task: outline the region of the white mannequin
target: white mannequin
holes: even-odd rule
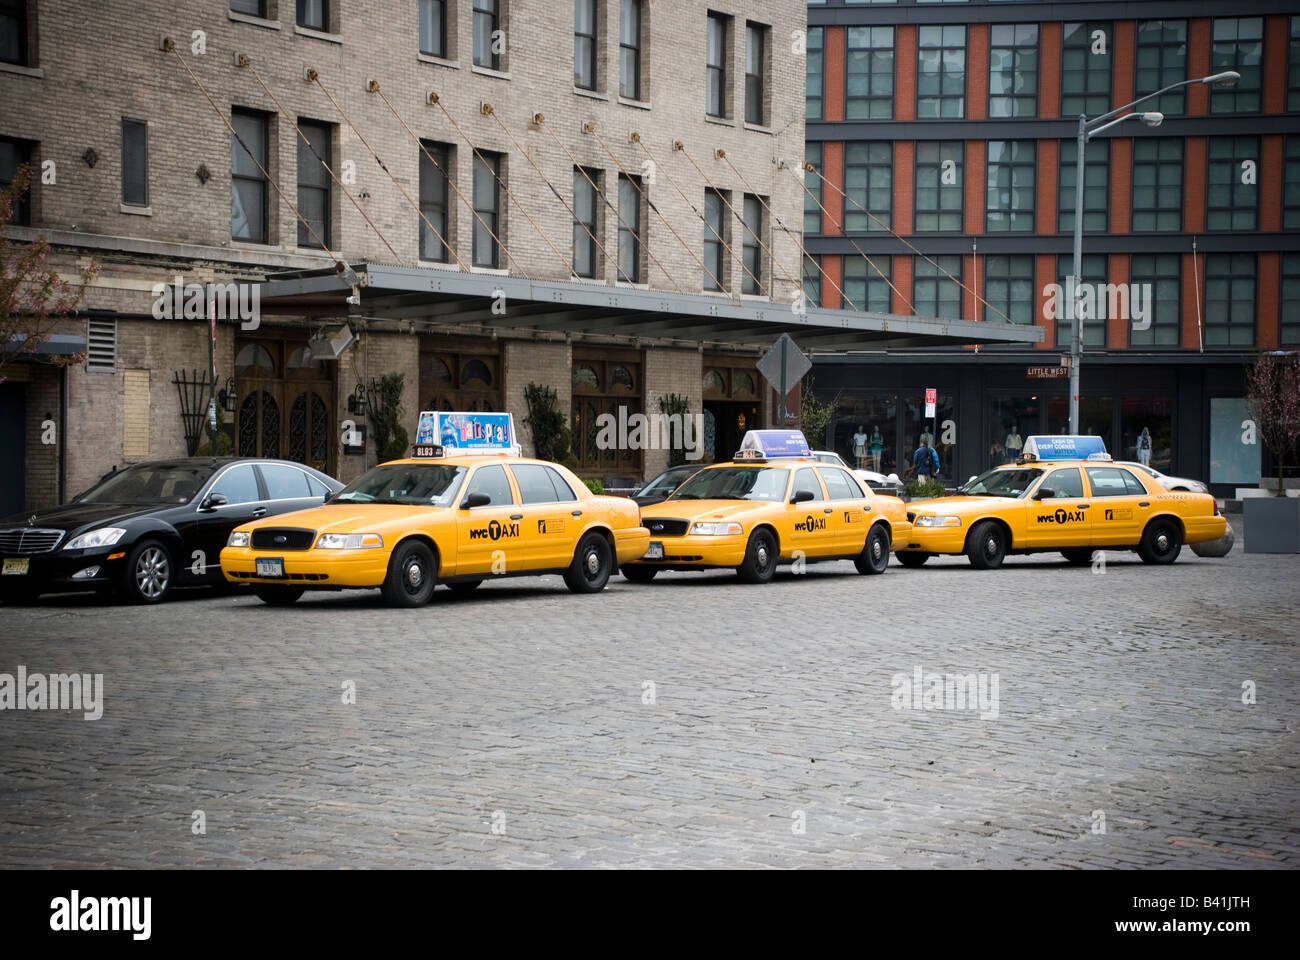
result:
[[[859,424],[858,431],[852,436],[853,451],[856,462],[857,468],[862,469],[865,460],[867,456],[867,446],[868,438],[864,431],[864,427]]]

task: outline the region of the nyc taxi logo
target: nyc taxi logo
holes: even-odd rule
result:
[[[1049,523],[1065,524],[1066,523],[1084,520],[1085,514],[1083,510],[1067,510],[1063,508],[1057,508],[1054,513],[1038,515],[1037,520],[1038,524]]]
[[[539,519],[537,522],[537,530],[538,534],[560,534],[565,532],[565,521],[562,519]]]
[[[800,532],[812,532],[826,529],[826,521],[824,517],[820,518],[816,518],[810,515],[803,520],[794,524],[794,530]]]
[[[489,522],[487,527],[471,529],[469,533],[469,540],[476,540],[489,539],[493,541],[516,538],[520,535],[520,528],[517,522],[503,524],[494,520]]]

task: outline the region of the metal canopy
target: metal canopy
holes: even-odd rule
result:
[[[357,313],[373,319],[428,320],[443,324],[467,325],[466,334],[511,328],[597,335],[764,346],[788,332],[802,348],[823,351],[947,346],[1000,343],[1030,345],[1043,341],[1043,330],[1035,325],[929,319],[910,316],[809,307],[801,316],[788,305],[755,300],[737,302],[723,297],[570,281],[536,281],[490,273],[470,273],[448,269],[359,263],[352,266],[359,280],[360,305],[346,303],[354,289],[333,269],[276,274],[261,285],[261,311],[266,314],[343,317]]]

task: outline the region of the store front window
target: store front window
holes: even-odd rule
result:
[[[1121,401],[1120,446],[1111,452],[1115,459],[1140,462],[1166,473],[1171,472],[1173,462],[1173,400],[1169,397],[1152,397],[1148,398],[1126,398]]]
[[[939,478],[945,481],[954,480],[953,467],[956,449],[955,395],[939,386],[934,418],[925,417],[924,389],[918,388],[903,400],[903,432],[902,453],[904,470],[898,474],[909,479],[917,473],[913,468],[913,457],[923,435],[931,446],[938,451],[940,461]]]
[[[833,420],[833,449],[852,467],[870,470],[885,474],[901,473],[896,425],[898,405],[896,394],[880,394],[840,396]]]
[[[1259,484],[1261,472],[1261,450],[1250,407],[1244,398],[1218,398],[1210,398],[1210,471],[1209,482],[1243,485]]]
[[[1101,437],[1111,453],[1113,418],[1113,401],[1111,397],[1084,397],[1079,400],[1078,435],[1093,435]],[[1068,399],[1065,395],[1048,398],[1048,433],[1062,435],[1069,433],[1069,408]]]
[[[1022,451],[1025,439],[1039,431],[1040,413],[1042,405],[1037,395],[1009,397],[990,397],[988,415],[986,421],[987,441],[986,445],[987,455],[983,466],[990,468],[1015,461]]]

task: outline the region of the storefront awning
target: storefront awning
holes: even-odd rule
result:
[[[73,356],[87,352],[87,343],[85,338],[73,335],[52,335],[43,337],[34,348],[27,348],[28,336],[24,334],[16,334],[5,343],[1,352],[19,362],[25,361],[36,362],[54,357]]]
[[[260,302],[262,314],[338,318],[357,315],[370,319],[424,321],[465,327],[465,333],[490,333],[508,328],[603,336],[760,346],[769,344],[786,332],[804,349],[824,351],[882,349],[992,343],[1034,344],[1044,339],[1039,326],[940,319],[809,307],[800,315],[791,306],[759,300],[736,301],[723,297],[570,281],[535,281],[502,275],[426,267],[406,267],[363,263],[353,264],[360,304],[348,304],[354,287],[333,269],[279,274],[261,284]]]

